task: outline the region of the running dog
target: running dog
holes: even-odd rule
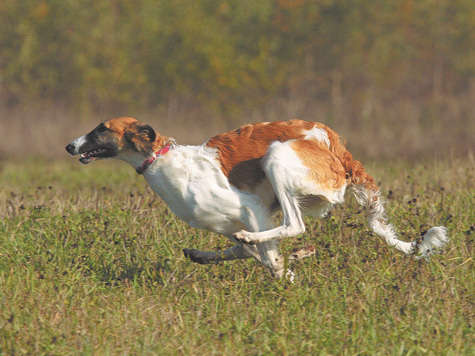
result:
[[[338,134],[323,124],[298,120],[283,122],[265,122],[245,125],[235,130],[212,137],[200,146],[187,146],[177,145],[174,139],[157,133],[153,128],[132,118],[122,117],[102,122],[92,131],[67,145],[66,150],[72,155],[80,155],[79,161],[84,164],[104,158],[114,158],[122,160],[133,166],[138,174],[142,174],[151,187],[168,205],[175,214],[193,227],[222,234],[235,243],[234,247],[218,252],[206,252],[193,249],[183,249],[184,255],[193,261],[203,264],[239,259],[254,258],[269,269],[272,275],[279,278],[293,273],[284,271],[284,261],[278,249],[279,240],[305,233],[303,215],[323,217],[337,204],[343,203],[346,190],[350,191],[365,208],[371,229],[391,246],[407,254],[426,258],[449,241],[446,227],[432,227],[422,238],[412,242],[404,242],[399,239],[392,225],[387,222],[378,187],[359,161],[355,160],[342,143]],[[282,210],[282,223],[277,227],[273,217],[274,213]]]

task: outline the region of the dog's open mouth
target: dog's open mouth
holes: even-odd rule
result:
[[[109,149],[103,148],[98,148],[93,150],[81,153],[79,161],[84,164],[87,164],[97,159],[110,157],[108,154]]]

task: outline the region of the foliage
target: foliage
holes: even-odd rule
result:
[[[178,220],[129,167],[111,162],[83,167],[77,163],[28,161],[3,163],[1,172],[0,216],[0,354],[137,354],[188,355],[330,354],[339,355],[372,354],[406,355],[410,354],[447,355],[470,354],[473,349],[474,297],[473,235],[474,161],[453,160],[411,165],[403,162],[368,166],[386,196],[388,215],[405,239],[413,239],[430,226],[446,225],[453,239],[445,253],[434,257],[430,262],[416,261],[387,246],[370,232],[364,215],[350,196],[346,205],[336,208],[327,219],[307,219],[307,234],[284,241],[281,245],[287,256],[293,247],[311,243],[317,247],[317,254],[289,266],[298,274],[295,284],[273,280],[263,268],[251,260],[203,266],[191,263],[182,256],[181,248],[192,247],[205,250],[225,248],[229,244],[220,236],[192,229]]]
[[[430,95],[439,100],[442,94],[451,96],[469,90],[474,73],[473,58],[473,2],[468,0],[444,1],[422,0],[380,1],[376,2],[332,0],[227,0],[169,0],[165,1],[91,0],[7,0],[0,3],[0,103],[11,106],[35,102],[58,102],[89,109],[154,107],[175,102],[187,102],[229,110],[240,105],[258,105],[275,96],[299,95],[312,100],[331,100],[337,113],[344,97],[356,110],[370,102],[398,98],[425,98]]]

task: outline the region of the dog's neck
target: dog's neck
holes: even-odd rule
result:
[[[174,139],[167,137],[159,136],[156,140],[147,147],[143,147],[139,150],[131,149],[121,152],[116,158],[125,162],[131,165],[136,170],[138,174],[143,174],[147,169],[158,157],[162,156],[168,152],[172,148],[176,147],[176,143]]]
[[[144,160],[140,166],[136,167],[136,172],[139,174],[143,174],[148,167],[160,156],[166,154],[169,150],[174,148],[176,145],[176,143],[174,139],[169,139],[164,146],[157,151],[155,152],[145,160]]]

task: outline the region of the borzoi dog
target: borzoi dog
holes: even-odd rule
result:
[[[399,239],[392,225],[387,222],[379,190],[360,162],[354,159],[335,132],[323,124],[298,120],[283,122],[265,122],[245,125],[235,130],[212,137],[200,146],[187,146],[177,145],[174,139],[159,134],[151,127],[132,118],[122,117],[102,122],[92,131],[67,145],[66,150],[73,155],[80,155],[80,162],[86,164],[99,159],[114,158],[122,160],[133,166],[138,174],[142,174],[151,187],[168,205],[175,214],[193,227],[222,234],[235,243],[234,247],[218,252],[207,252],[184,248],[184,254],[193,261],[204,264],[252,257],[268,268],[273,276],[279,278],[285,275],[284,262],[278,248],[279,241],[284,238],[296,236],[306,232],[302,215],[322,217],[330,211],[335,204],[343,203],[346,190],[354,194],[358,203],[365,207],[371,229],[393,247],[416,258],[427,257],[449,241],[445,227],[432,227],[422,238],[412,242],[404,242]],[[282,223],[277,227],[273,215],[278,210],[282,211]]]

